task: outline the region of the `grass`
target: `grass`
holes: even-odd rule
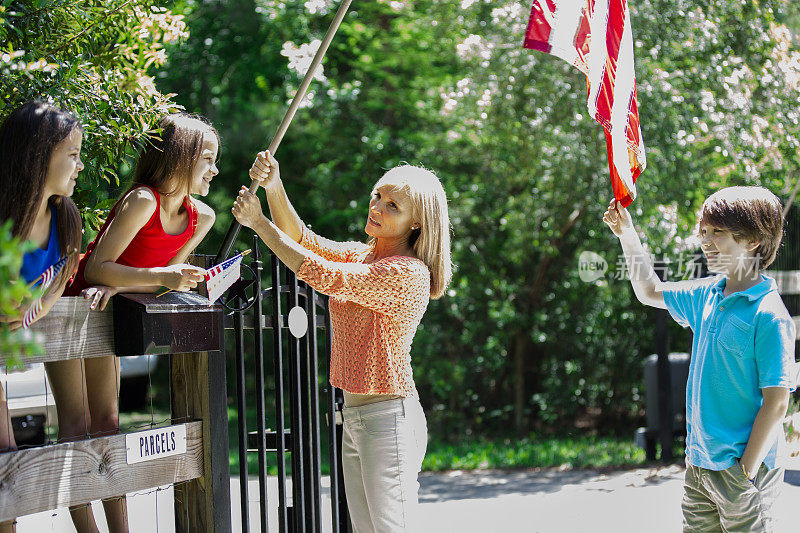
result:
[[[646,462],[644,451],[635,446],[631,438],[590,436],[592,437],[554,437],[471,441],[455,444],[434,441],[429,444],[423,466],[423,471],[491,469],[518,469],[551,467],[574,468],[593,468],[631,466],[640,465]]]
[[[570,468],[616,468],[633,467],[647,464],[644,451],[634,445],[632,438],[626,435],[586,436],[563,435],[559,436],[531,436],[524,438],[462,439],[452,442],[435,439],[429,442],[423,466],[423,471],[493,469]],[[142,412],[120,413],[120,420],[123,431],[134,431],[147,428],[153,418],[157,424],[169,421],[168,385],[164,385],[168,379],[167,365],[162,365],[161,387],[152,404],[155,412],[151,415],[149,406]],[[790,418],[784,426],[792,455],[800,455],[800,396],[793,395],[789,411]],[[228,405],[228,421],[230,450],[229,461],[232,476],[240,472],[237,442],[237,414],[234,402]],[[328,474],[328,457],[326,431],[321,430],[323,448],[321,452],[322,472]],[[250,397],[247,408],[248,429],[252,432],[255,428],[255,405]],[[277,474],[276,453],[268,452],[266,456],[268,474],[273,475]],[[248,474],[254,475],[258,473],[257,454],[248,452]],[[673,452],[676,459],[683,456],[682,444],[676,441]],[[271,414],[274,409],[268,405],[267,427],[274,427]],[[48,427],[51,438],[55,438],[53,427]],[[287,473],[290,466],[287,460]]]
[[[453,443],[437,440],[429,441],[422,471],[494,469],[567,468],[606,468],[639,466],[647,463],[643,449],[637,448],[630,437],[610,436],[555,436],[539,437],[534,436],[518,439],[504,438],[492,440],[480,439]],[[169,421],[169,412],[160,408],[153,413],[143,412],[121,413],[120,420],[123,431],[134,431],[147,428],[153,418],[158,426]],[[229,461],[232,475],[238,475],[240,470],[237,443],[236,410],[232,407],[228,407],[230,452]],[[794,455],[800,447],[800,414],[796,414],[791,422],[786,424],[787,439]],[[267,470],[270,475],[277,475],[276,454],[267,452]],[[255,476],[258,471],[257,454],[248,453],[248,473]],[[321,453],[323,475],[328,473],[328,452],[324,446]],[[682,447],[676,442],[674,454],[676,458],[683,454]],[[800,412],[800,407],[794,399],[790,413]],[[326,437],[324,431],[321,437],[325,446]],[[287,460],[287,472],[291,470]]]
[[[627,435],[585,436],[564,435],[560,436],[532,436],[524,438],[464,439],[449,442],[436,438],[429,442],[423,466],[424,471],[492,469],[567,468],[601,468],[628,467],[646,464],[645,452],[634,445],[632,437]],[[236,404],[232,401],[228,406],[229,463],[232,476],[240,473]],[[136,426],[147,426],[151,421],[150,406],[145,412],[121,413],[120,420],[123,431],[135,431]],[[169,420],[169,403],[161,395],[153,404],[154,412],[152,416],[156,423]],[[329,470],[326,429],[321,431],[322,446],[321,455],[322,474],[327,474]],[[268,474],[277,475],[276,456],[275,452],[267,452],[266,457]],[[255,406],[253,401],[249,401],[247,407],[248,430],[255,430]],[[248,475],[256,475],[258,471],[257,453],[248,453]],[[272,408],[268,408],[267,427],[273,427]],[[680,457],[684,451],[676,445],[675,456]],[[290,469],[290,461],[287,461],[287,473]]]
[[[542,437],[533,436],[519,439],[505,438],[490,440],[478,439],[453,443],[436,439],[429,442],[422,471],[468,470],[483,469],[521,469],[554,467],[567,468],[597,468],[638,466],[646,464],[645,452],[636,446],[631,437],[609,436],[550,436]],[[124,431],[135,431],[136,426],[149,425],[152,417],[156,422],[169,420],[169,412],[157,409],[152,415],[148,412],[121,413],[121,425]],[[236,409],[230,405],[228,411],[229,441],[230,445],[229,462],[232,476],[240,473],[237,437]],[[325,446],[326,436],[323,431],[321,457],[323,475],[329,472],[328,450]],[[276,454],[269,451],[266,456],[268,474],[277,475]],[[258,471],[257,454],[248,452],[248,475],[256,475]],[[680,457],[683,449],[675,448],[676,457]],[[287,473],[291,470],[287,460]]]
[[[784,422],[784,427],[788,447],[787,451],[791,457],[795,457],[800,456],[800,401],[797,394],[790,398],[790,403],[786,418]]]
[[[618,437],[567,437],[559,438],[550,437],[541,439],[531,439],[463,442],[458,444],[435,441],[429,443],[422,471],[494,469],[520,469],[558,467],[567,469],[579,468],[629,467],[647,464],[644,451],[633,444],[632,440]],[[238,451],[232,446],[230,456],[231,474],[235,475],[239,473]],[[258,471],[256,455],[251,453],[248,457],[248,474],[255,475]],[[276,475],[275,455],[268,452],[267,457],[269,475]],[[327,450],[322,450],[322,474],[328,474]],[[677,454],[683,452],[676,449]]]
[[[164,425],[170,425],[171,421],[171,415],[169,410],[154,407],[152,412],[148,409],[144,411],[123,411],[119,413],[120,430],[123,432],[130,432],[141,431]]]

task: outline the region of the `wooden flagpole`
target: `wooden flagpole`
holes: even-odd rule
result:
[[[331,42],[348,10],[352,0],[342,0],[339,8],[318,50],[315,55],[309,68],[269,146],[269,151],[274,155],[295,114],[306,94],[309,86]],[[215,259],[215,263],[221,262],[226,258],[239,231],[240,225],[235,219],[230,226],[220,249]],[[254,180],[249,187],[250,193],[256,193],[260,183]]]
[[[790,196],[785,205],[782,214],[784,219],[785,219],[793,203],[800,188],[800,177],[799,175]]]

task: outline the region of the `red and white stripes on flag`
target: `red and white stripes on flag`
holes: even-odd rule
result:
[[[635,182],[646,166],[645,150],[639,121],[631,24],[626,0],[534,0],[523,47],[537,50],[560,57],[582,71],[586,75],[588,88],[588,112],[605,130],[610,171],[615,198],[627,207],[636,196]]]
[[[221,263],[206,270],[205,276],[205,281],[208,281],[232,266],[236,262],[240,260],[243,254],[237,254],[237,255]]]
[[[41,285],[43,294],[35,299],[24,315],[22,322],[22,327],[27,329],[37,318],[42,309],[42,297],[66,263],[69,253],[57,262],[44,271],[41,277]]]
[[[206,270],[205,276],[206,286],[209,301],[213,303],[229,288],[241,277],[241,264],[244,253],[240,253],[235,256],[225,261]]]

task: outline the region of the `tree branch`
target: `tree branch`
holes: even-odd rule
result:
[[[555,258],[561,252],[560,248],[563,244],[564,240],[573,229],[586,212],[589,203],[585,201],[581,206],[573,211],[568,218],[567,222],[560,229],[558,237],[550,242],[551,246],[556,249],[556,253],[545,255],[538,264],[530,290],[529,304],[533,307],[537,305],[547,281],[549,268]]]
[[[129,0],[116,8],[115,8],[110,11],[102,18],[92,23],[55,50],[49,53],[48,55],[53,56],[67,48],[70,44],[102,22],[104,22],[112,15],[118,12],[130,4],[134,2],[134,0]]]

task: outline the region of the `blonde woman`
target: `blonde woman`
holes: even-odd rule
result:
[[[355,242],[336,243],[318,236],[306,227],[290,203],[280,178],[278,162],[267,152],[260,152],[249,174],[265,188],[273,223],[264,216],[258,198],[243,187],[231,211],[240,223],[254,229],[285,265],[316,290],[329,295],[332,330],[331,383],[344,391],[343,468],[348,505],[355,532],[417,532],[418,478],[427,445],[427,425],[413,378],[410,354],[412,339],[431,298],[441,298],[451,278],[449,223],[446,195],[437,177],[428,170],[408,165],[397,166],[384,174],[373,187],[365,231],[370,238],[367,244]]]

